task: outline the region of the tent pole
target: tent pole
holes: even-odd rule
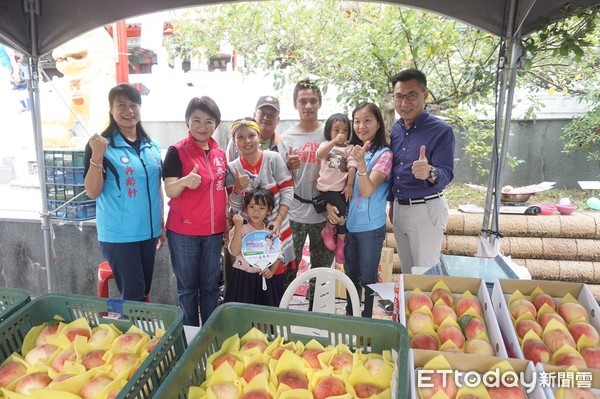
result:
[[[522,49],[520,45],[520,35],[518,31],[509,41],[509,80],[504,119],[504,128],[502,138],[501,154],[498,160],[496,187],[502,187],[503,181],[502,170],[508,151],[508,140],[510,133],[511,123],[515,84],[516,83],[517,71],[520,66],[520,58],[522,53]],[[495,212],[493,213],[492,228],[498,231],[499,227],[498,218],[499,217],[498,210],[501,196],[497,194],[495,197]],[[497,236],[492,236],[492,244],[497,238]]]
[[[509,5],[505,37],[504,60],[503,65],[499,65],[502,69],[502,73],[498,103],[496,104],[493,152],[485,207],[481,235],[481,239],[489,239],[492,244],[496,241],[498,230],[497,225],[501,188],[499,176],[502,164],[502,158],[505,154],[505,147],[508,137],[504,137],[503,133],[510,124],[510,120],[506,121],[503,118],[507,93],[507,82],[510,80],[509,75],[512,65],[513,33],[517,7],[517,0],[507,0]],[[502,143],[500,151],[502,155],[498,156],[498,144],[499,137],[502,137]],[[508,86],[508,96],[512,95],[511,91],[512,86]],[[512,98],[510,102],[510,107],[512,107]],[[491,216],[491,226],[490,223],[490,214]]]
[[[56,280],[54,266],[54,258],[52,252],[51,214],[48,211],[46,199],[45,171],[41,122],[39,83],[39,77],[38,70],[39,58],[37,42],[37,36],[36,15],[39,11],[37,2],[30,2],[28,11],[30,20],[30,33],[32,40],[32,55],[29,59],[29,82],[28,86],[30,102],[30,110],[33,128],[36,153],[37,166],[42,200],[41,222],[41,226],[43,233],[44,243],[45,266],[47,275],[48,293],[56,292]]]

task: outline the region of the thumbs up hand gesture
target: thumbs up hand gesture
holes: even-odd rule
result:
[[[190,173],[186,176],[182,178],[185,187],[192,189],[196,189],[200,184],[202,179],[200,175],[197,173],[198,169],[198,165],[196,164],[195,163],[194,167]]]
[[[236,168],[236,175],[235,182],[233,190],[236,194],[240,194],[244,192],[245,189],[249,186],[250,180],[248,174],[244,173],[238,168]]]
[[[422,180],[426,180],[429,176],[431,167],[430,166],[427,158],[425,154],[426,146],[423,144],[420,148],[420,155],[418,159],[412,163],[412,172],[416,179]]]
[[[363,165],[365,163],[364,158],[365,154],[368,150],[370,146],[370,141],[366,141],[363,146],[357,145],[354,146],[352,150],[352,156],[355,160],[359,165],[362,161]]]
[[[296,170],[300,167],[301,163],[300,156],[293,153],[293,149],[290,145],[288,155],[286,162],[288,169],[292,171]]]

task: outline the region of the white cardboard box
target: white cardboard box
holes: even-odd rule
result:
[[[587,309],[590,316],[590,323],[600,332],[600,308],[589,288],[586,284],[579,283],[539,280],[518,280],[500,279],[495,282],[492,293],[492,302],[500,329],[505,338],[506,349],[508,354],[520,359],[524,359],[523,353],[519,344],[517,335],[512,322],[508,307],[508,301],[511,295],[518,289],[524,296],[528,297],[535,288],[538,287],[551,296],[559,303],[561,298],[568,293],[572,294]]]
[[[566,367],[562,366],[555,366],[547,364],[542,364],[538,363],[536,366],[536,372],[540,381],[544,378],[548,381],[552,379],[557,378],[560,374],[565,372]],[[587,373],[586,379],[589,375],[591,379],[591,391],[598,399],[600,396],[600,370],[585,369],[587,370],[581,370],[582,373]],[[559,388],[558,383],[552,385],[551,387],[550,384],[540,383],[548,399],[554,399]],[[578,378],[577,375],[571,375],[567,378]],[[584,375],[580,373],[580,377],[584,377]]]
[[[430,293],[435,284],[441,279],[455,296],[458,297],[468,290],[480,300],[490,342],[493,347],[497,357],[507,357],[507,354],[503,339],[499,328],[485,281],[481,279],[462,277],[436,276],[424,275],[406,275],[402,274],[400,280],[400,286],[399,321],[406,327],[406,302],[411,292],[417,288],[426,293]],[[476,356],[468,354],[467,356]]]
[[[409,378],[411,398],[415,399],[419,399],[417,388],[417,379],[418,369],[422,368],[428,361],[441,354],[443,354],[453,370],[457,370],[463,372],[476,372],[480,374],[484,374],[494,366],[503,361],[508,361],[516,373],[523,373],[523,377],[527,384],[531,384],[531,391],[528,395],[528,399],[546,399],[546,395],[543,388],[538,384],[531,383],[537,377],[535,368],[532,362],[518,359],[505,359],[494,357],[443,352],[424,350],[415,350],[411,349],[408,354],[409,358]]]

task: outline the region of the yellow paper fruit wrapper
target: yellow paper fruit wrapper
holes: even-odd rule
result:
[[[206,398],[207,394],[206,390],[202,388],[196,386],[192,386],[189,388],[188,395],[188,399],[202,399]]]
[[[385,359],[382,355],[374,354],[368,354],[366,358],[365,362],[356,366],[352,371],[348,377],[348,380],[352,386],[356,386],[359,383],[370,383],[378,386],[383,389],[389,388],[394,370],[394,365],[390,361]]]
[[[131,352],[139,355],[143,349],[150,339],[149,335],[138,327],[132,325],[125,333],[116,338],[111,346],[110,350],[115,353],[126,352]]]
[[[219,350],[207,358],[206,378],[208,379],[215,371],[215,361],[227,363],[229,362],[224,359],[229,359],[234,362],[233,368],[238,376],[242,375],[244,368],[244,366],[239,357],[238,352],[240,345],[240,340],[237,334],[226,339]],[[222,365],[216,368],[221,369]],[[221,357],[225,357],[222,360]]]
[[[241,386],[239,380],[232,382],[228,381],[224,381],[211,385],[206,388],[206,399],[218,399],[222,397],[238,398],[242,396],[242,391]]]
[[[241,345],[239,351],[246,351],[248,350],[264,352],[267,347],[268,347],[269,343],[265,335],[258,329],[254,327],[248,331],[240,340]]]
[[[263,391],[269,394],[270,397],[273,398],[275,397],[275,391],[269,383],[267,376],[264,374],[259,374],[250,381],[249,383],[245,384],[242,378],[242,393],[246,394],[253,391]]]
[[[556,351],[552,354],[550,361],[551,364],[556,364],[556,362],[561,356],[566,355],[573,355],[580,359],[585,365],[585,361],[579,352],[575,349],[567,345],[564,345],[561,347]]]
[[[313,395],[312,394],[309,390],[305,389],[289,389],[289,390],[278,392],[277,397],[280,399],[313,399]]]
[[[76,394],[80,392],[84,384],[97,374],[93,371],[87,371],[86,372],[84,368],[83,372],[75,373],[71,371],[65,372],[59,374],[55,372],[49,372],[49,376],[54,380],[48,386],[49,389],[61,391],[70,392]]]
[[[88,322],[86,318],[81,317],[65,325],[57,335],[55,340],[52,343],[49,335],[48,342],[62,348],[68,347],[74,339],[82,334],[86,337],[86,341],[91,335],[91,329]]]
[[[249,383],[260,375],[264,375],[268,381],[271,377],[275,378],[274,372],[269,365],[269,357],[262,353],[257,353],[253,352],[253,355],[244,355],[242,358],[242,362],[244,365],[244,370],[241,381],[243,386]]]
[[[111,323],[112,324],[101,324],[97,326],[92,330],[92,334],[90,338],[87,343],[89,348],[83,349],[86,353],[92,350],[102,349],[106,351],[110,349],[113,343],[122,333],[115,325]]]
[[[64,328],[65,324],[59,321],[55,320],[48,322],[41,325],[32,327],[25,337],[21,349],[21,353],[23,357],[36,346],[37,346],[36,341],[41,333],[44,336],[40,337],[40,344],[48,343],[52,344],[62,329]],[[44,331],[45,327],[56,329],[53,334],[48,334],[48,330]]]
[[[216,369],[209,377],[207,373],[206,381],[202,384],[207,387],[224,382],[235,382],[241,387],[241,379],[237,373],[234,369],[228,362],[224,362],[221,366]]]
[[[33,389],[29,391],[31,395],[25,395],[14,392],[1,388],[2,393],[6,399],[82,399],[79,395],[64,391],[55,391],[44,389]]]

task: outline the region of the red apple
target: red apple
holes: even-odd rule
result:
[[[562,324],[566,326],[566,322],[565,321],[559,314],[550,312],[546,312],[538,315],[538,322],[543,329],[545,329],[547,324],[552,320],[556,320]]]
[[[243,345],[240,349],[240,351],[242,351],[257,347],[260,351],[260,352],[264,352],[265,348],[266,349],[267,345],[268,344],[263,341],[258,339],[252,339],[254,340],[250,340]]]
[[[30,389],[42,389],[47,387],[52,381],[46,372],[35,372],[25,376],[16,384],[15,388],[15,392],[25,395],[31,396]]]
[[[344,370],[351,371],[353,364],[353,355],[346,353],[338,353],[331,359],[330,366],[332,366],[334,370],[338,371],[339,370]]]
[[[576,320],[583,321],[589,321],[589,317],[587,311],[581,304],[572,302],[566,302],[560,304],[557,310],[559,314],[565,321],[567,325]]]
[[[269,393],[265,390],[261,389],[257,390],[253,390],[248,392],[243,395],[241,399],[271,399],[271,397]]]
[[[139,333],[131,332],[129,333],[125,333],[118,337],[115,341],[115,347],[122,351],[133,352],[135,351],[135,348],[138,342],[142,339],[142,335]]]
[[[543,329],[540,324],[533,320],[529,319],[523,319],[518,321],[515,325],[515,329],[519,338],[523,339],[526,333],[531,330],[537,335],[541,338],[543,334]]]
[[[539,311],[541,307],[545,304],[549,306],[554,310],[556,310],[556,302],[553,297],[547,294],[544,293],[536,295],[533,299],[532,302],[536,309],[537,310]]]
[[[260,374],[265,374],[268,380],[269,373],[269,369],[266,363],[252,363],[246,367],[243,373],[243,378],[247,381],[245,382],[250,382],[254,377]]]
[[[407,321],[407,328],[411,333],[415,334],[419,332],[425,328],[425,327],[429,327],[434,328],[434,323],[432,318],[429,314],[422,312],[413,312],[409,317]]]
[[[414,349],[419,349],[438,350],[438,343],[436,339],[432,336],[428,334],[422,333],[424,334],[418,334],[413,337],[410,342],[410,347]]]
[[[128,376],[133,370],[134,372],[133,367],[137,364],[138,358],[136,355],[130,352],[123,352],[115,354],[110,360],[110,363],[112,367],[111,370],[118,376],[126,372]]]
[[[441,325],[444,320],[448,317],[457,322],[457,316],[455,312],[451,307],[444,305],[433,306],[432,312],[434,324],[438,326]]]
[[[103,358],[105,351],[101,349],[91,351],[83,357],[82,361],[82,365],[88,370],[92,368],[103,366],[107,362]]]
[[[25,355],[25,359],[29,364],[33,365],[39,361],[45,363],[46,363],[53,353],[57,351],[58,347],[54,345],[50,344],[42,344],[44,345],[37,346],[32,349]]]
[[[465,353],[472,354],[476,354],[490,356],[494,356],[495,352],[491,344],[484,340],[476,338],[473,338],[466,341],[464,348]]]
[[[575,322],[570,324],[568,328],[574,339],[576,343],[579,341],[580,337],[585,336],[590,340],[596,344],[600,343],[600,336],[598,332],[595,327],[590,324],[586,322]]]
[[[91,379],[84,384],[79,393],[82,399],[92,399],[97,396],[98,392],[113,381],[113,379],[105,375],[101,375]]]
[[[238,397],[239,389],[234,383],[230,382],[222,382],[211,386],[210,388],[214,394],[217,399],[235,399]]]
[[[480,334],[486,332],[486,327],[484,322],[472,316],[468,315],[463,315],[460,319],[458,323],[462,330],[466,338],[475,338]]]
[[[71,348],[67,348],[69,349],[66,349],[57,356],[56,356],[52,362],[51,367],[55,369],[55,370],[59,372],[63,369],[65,361],[75,362],[77,358],[75,351]]]
[[[548,347],[542,342],[535,339],[530,339],[525,342],[522,349],[525,359],[530,360],[536,363],[549,363],[550,361],[551,353]]]
[[[9,360],[3,364],[0,368],[0,387],[6,387],[26,373],[26,367],[22,363],[15,361]]]
[[[529,300],[525,299],[517,299],[511,303],[510,308],[510,312],[512,316],[515,320],[524,314],[529,313],[535,318],[537,314],[537,311],[535,307]]]
[[[284,384],[288,386],[293,389],[308,389],[308,381],[307,377],[298,371],[294,370],[287,370],[280,373],[278,377],[279,384]]]
[[[219,368],[224,362],[228,362],[231,366],[232,368],[235,367],[236,361],[237,363],[237,359],[234,355],[230,354],[226,354],[221,356],[214,360],[213,365],[213,369],[215,370]]]
[[[565,344],[573,348],[576,348],[576,344],[570,333],[564,331],[560,329],[556,329],[554,330],[545,332],[543,336],[543,340],[553,354],[555,352],[559,349]]]
[[[585,361],[588,368],[600,369],[600,347],[584,347],[580,352]]]
[[[337,378],[332,376],[328,376],[321,379],[314,388],[313,393],[315,399],[324,399],[329,397],[336,396],[344,395],[346,392],[345,386],[343,382]]]
[[[72,342],[75,338],[77,336],[82,336],[86,338],[86,342],[90,337],[90,335],[91,335],[89,330],[84,328],[73,328],[63,332],[68,339]]]
[[[476,297],[461,297],[456,301],[455,305],[455,309],[456,313],[459,318],[468,310],[472,307],[476,313],[483,316],[481,305],[479,301]]]
[[[323,350],[319,349],[306,349],[302,354],[302,358],[304,358],[308,363],[311,368],[320,369],[321,367],[320,360],[319,362],[318,356],[319,354],[324,352]]]
[[[553,365],[560,366],[575,366],[578,368],[586,368],[586,362],[582,356],[578,353],[566,353],[557,357]]]
[[[48,344],[47,337],[49,335],[55,335],[58,329],[59,325],[59,323],[52,323],[54,324],[49,324],[47,325],[41,330],[36,339],[36,346],[45,345],[43,344]]]
[[[443,344],[449,340],[453,342],[459,349],[465,344],[465,339],[461,331],[456,327],[452,325],[446,325],[441,327],[438,331],[438,336],[440,340],[441,344]]]
[[[357,398],[369,398],[374,395],[380,394],[383,390],[383,389],[376,385],[369,383],[359,383],[354,387],[356,394]]]
[[[525,392],[522,387],[514,386],[509,386],[511,387],[501,385],[497,387],[489,387],[487,388],[490,399],[527,399],[527,396]]]
[[[408,308],[411,313],[420,308],[424,306],[431,310],[433,307],[433,303],[430,297],[423,293],[419,293],[417,294],[413,294],[408,300],[407,304]]]

